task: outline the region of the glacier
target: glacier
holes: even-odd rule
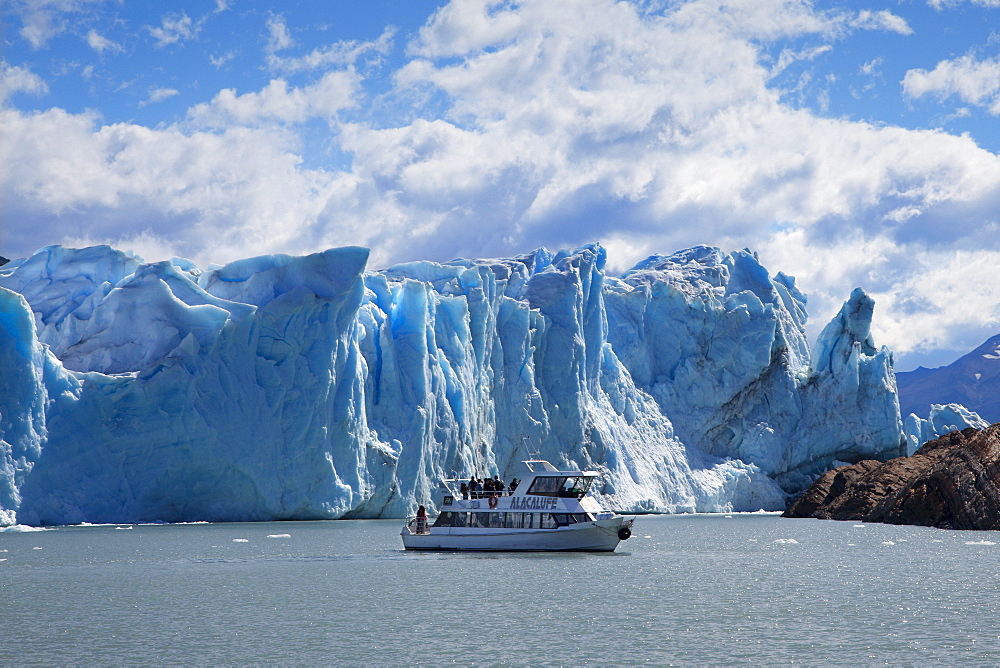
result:
[[[985,429],[990,426],[989,422],[973,411],[960,404],[952,403],[948,404],[931,404],[930,411],[927,418],[922,418],[911,412],[904,421],[904,436],[906,440],[906,456],[912,455],[921,445],[954,431],[960,431],[966,428]]]
[[[459,475],[517,477],[521,460],[533,456],[602,474],[596,491],[608,505],[624,512],[720,512],[784,508],[787,499],[837,462],[898,456],[907,450],[889,350],[875,346],[870,333],[874,303],[860,288],[853,292],[810,350],[805,334],[806,299],[789,275],[770,275],[754,253],[702,246],[648,258],[618,277],[606,275],[606,249],[592,244],[554,253],[543,248],[514,258],[403,263],[376,272],[367,268],[368,249],[349,246],[304,256],[269,255],[202,269],[182,258],[153,263],[103,245],[78,250],[51,245],[0,269],[0,523],[49,524],[403,517],[440,500],[436,481]]]

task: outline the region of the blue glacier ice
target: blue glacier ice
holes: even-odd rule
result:
[[[561,465],[599,470],[606,504],[630,512],[709,512],[784,508],[786,498],[836,462],[896,456],[906,450],[889,350],[876,348],[870,335],[873,301],[856,289],[810,351],[804,332],[806,299],[789,276],[769,274],[752,252],[700,247],[647,259],[619,277],[605,275],[606,251],[596,244],[555,253],[542,249],[514,258],[407,263],[369,272],[366,248],[340,248],[301,257],[270,255],[202,269],[181,258],[153,264],[105,246],[76,250],[51,246],[0,268],[0,523],[45,524],[152,521],[251,520],[405,516],[421,503],[434,508],[438,479],[456,474],[515,476],[529,452]]]
[[[904,423],[904,433],[906,440],[906,455],[911,455],[923,444],[953,431],[959,431],[967,428],[984,429],[990,426],[987,420],[960,404],[932,404],[930,412],[926,420],[912,413],[907,416]]]

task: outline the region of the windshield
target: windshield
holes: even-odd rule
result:
[[[526,493],[532,495],[561,497],[568,498],[581,498],[586,494],[593,480],[593,476],[537,476]]]

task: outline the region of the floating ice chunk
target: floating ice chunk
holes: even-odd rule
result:
[[[857,524],[852,526],[855,528],[863,528],[866,526],[862,524]]]
[[[780,538],[782,539],[777,539],[772,542],[778,544],[798,544],[797,540],[793,538]]]
[[[115,529],[118,530],[129,530],[133,528],[134,527],[130,525],[128,526],[116,526]]]
[[[291,538],[290,534],[285,533],[283,534],[271,534],[266,537],[270,538]]]
[[[39,546],[38,546],[31,548],[34,550],[42,550],[43,548]]]
[[[0,532],[11,533],[22,533],[44,531],[48,531],[53,529],[46,527],[36,527],[25,525],[16,524],[10,526],[0,527]]]
[[[248,543],[249,541],[248,539],[240,538],[236,538],[238,539],[233,539],[232,542],[243,543]]]
[[[965,544],[968,545],[995,545],[996,543],[992,541],[986,540],[982,540],[978,541],[966,541]]]
[[[895,542],[890,540],[888,541],[883,541],[882,544],[883,545],[887,546],[891,546],[895,545]]]

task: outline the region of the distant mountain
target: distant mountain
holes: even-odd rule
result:
[[[913,371],[896,373],[901,413],[904,418],[911,412],[923,417],[929,413],[931,404],[941,404],[958,403],[975,412],[991,423],[1000,421],[1000,334],[992,337],[974,350],[949,365],[933,369],[921,367]]]

